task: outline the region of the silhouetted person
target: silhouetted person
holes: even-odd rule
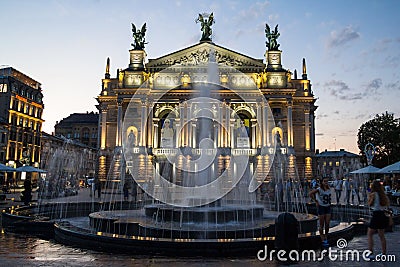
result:
[[[23,196],[23,200],[25,205],[28,205],[32,198],[32,186],[30,178],[27,178],[24,182],[24,191],[22,192]]]
[[[98,198],[102,197],[101,196],[101,183],[100,179],[96,178],[95,181],[95,192],[97,191]]]
[[[131,186],[130,185],[129,181],[127,179],[124,183],[123,188],[124,200],[127,201],[129,200],[129,190]]]

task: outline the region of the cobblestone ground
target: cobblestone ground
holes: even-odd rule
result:
[[[186,266],[263,266],[267,265],[278,266],[283,265],[275,260],[271,261],[267,260],[262,262],[257,259],[256,255],[252,258],[226,258],[222,259],[200,258],[177,258],[155,257],[152,258],[144,256],[140,257],[127,255],[118,255],[74,248],[58,244],[51,240],[44,240],[33,237],[11,234],[6,234],[2,233],[0,237],[0,266],[83,266]],[[399,266],[400,258],[400,237],[399,232],[400,228],[398,225],[394,232],[386,234],[388,245],[388,255],[395,255],[395,261],[389,262],[366,262],[361,258],[359,262],[351,258],[347,261],[344,253],[342,260],[337,259],[336,261],[330,260],[327,255],[323,260],[318,262],[308,261],[301,261],[294,266],[343,266],[343,264],[351,266]],[[366,249],[367,245],[366,236],[359,236],[349,241],[347,249],[362,251]],[[378,238],[376,235],[376,244],[379,251]],[[320,256],[320,250],[316,254]]]
[[[256,255],[251,258],[225,258],[221,259],[203,258],[177,258],[136,256],[112,254],[70,247],[55,243],[53,240],[45,240],[29,236],[5,233],[1,230],[0,239],[0,266],[58,266],[139,266],[247,266],[279,266],[284,265],[274,260],[259,261]],[[394,231],[386,234],[388,248],[387,255],[394,255],[390,262],[366,262],[361,257],[359,261],[349,255],[346,259],[346,252],[350,250],[359,252],[361,254],[367,247],[367,235],[357,236],[348,242],[347,247],[339,250],[333,243],[332,249],[337,249],[338,251],[330,255],[339,255],[342,250],[342,259],[330,260],[327,254],[324,259],[320,261],[300,261],[294,266],[342,266],[346,264],[350,266],[400,266],[400,225],[394,227]],[[380,250],[380,243],[377,234],[375,237],[375,248],[378,253]],[[9,205],[21,204],[19,203],[8,202]],[[316,251],[316,255],[320,257],[321,251]]]

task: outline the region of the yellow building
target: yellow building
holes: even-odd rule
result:
[[[190,153],[196,153],[201,137],[210,137],[219,154],[241,153],[253,157],[263,154],[276,144],[277,132],[284,153],[296,156],[297,167],[300,178],[311,178],[313,174],[313,164],[312,159],[315,153],[315,98],[308,77],[304,58],[301,77],[282,67],[281,57],[282,51],[278,50],[279,45],[259,52],[260,56],[265,54],[265,59],[256,59],[213,43],[210,35],[204,36],[204,31],[202,39],[199,43],[154,59],[146,60],[146,53],[143,46],[137,45],[129,52],[129,64],[127,68],[119,69],[115,78],[110,76],[110,59],[107,60],[105,77],[102,81],[101,94],[97,97],[99,114],[99,164],[98,174],[101,180],[105,180],[112,161],[115,147],[130,145],[133,154],[147,153],[158,158],[176,153],[176,148],[183,148]],[[211,82],[217,86],[211,86],[208,97],[217,100],[209,108],[212,131],[208,134],[201,136],[199,120],[193,119],[198,105],[190,99],[202,96],[197,85]],[[212,78],[210,74],[210,62],[217,66]],[[248,135],[244,138],[240,138],[240,127]],[[275,120],[271,126],[270,115]]]
[[[41,135],[41,130],[43,121],[42,116],[44,105],[42,100],[43,96],[40,83],[17,70],[11,67],[0,69],[0,107],[0,115],[9,125],[5,128],[6,134],[6,139],[7,143],[4,158],[4,162],[13,167],[18,167],[24,164],[31,165],[39,167],[41,145],[40,141]]]

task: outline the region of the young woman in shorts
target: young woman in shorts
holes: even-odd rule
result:
[[[330,188],[328,184],[328,179],[324,178],[321,183],[319,187],[313,190],[309,194],[310,198],[316,202],[317,210],[319,218],[319,229],[322,245],[325,247],[329,246],[328,240],[328,236],[331,217],[331,192]]]

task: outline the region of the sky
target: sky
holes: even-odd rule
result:
[[[140,27],[147,22],[146,39],[148,43],[145,48],[148,59],[156,58],[198,43],[201,37],[200,25],[195,23],[199,13],[214,13],[213,42],[219,45],[257,59],[263,59],[266,51],[265,22],[273,27],[278,23],[280,35],[278,42],[282,51],[282,64],[285,69],[296,70],[301,76],[302,58],[306,58],[307,72],[316,99],[316,146],[320,151],[345,149],[358,154],[357,131],[363,123],[386,111],[400,117],[400,15],[400,0],[353,0],[319,1],[315,0],[257,1],[221,1],[158,0],[136,1],[120,0],[116,1],[96,0],[73,1],[51,0],[30,1],[14,0],[0,0],[0,68],[10,66],[41,83],[44,96],[43,132],[54,133],[54,124],[73,113],[96,112],[96,98],[101,90],[101,80],[104,76],[107,56],[112,63],[110,69],[111,77],[116,77],[117,68],[128,68],[132,37],[131,22]]]

